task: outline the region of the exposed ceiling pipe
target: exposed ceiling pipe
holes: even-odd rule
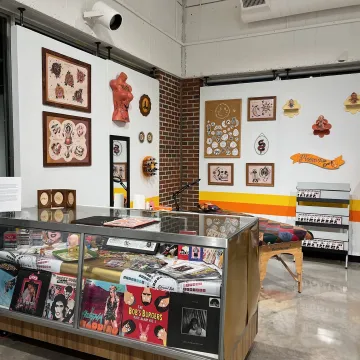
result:
[[[275,71],[276,75],[277,76],[289,79],[295,77],[316,75],[317,74],[323,74],[347,72],[360,72],[360,63],[355,63],[350,65],[344,66],[339,66],[319,68],[303,69],[293,70],[289,69],[276,71],[274,70],[272,72],[267,73],[247,75],[243,75],[207,77],[207,85],[212,85],[222,83],[234,83],[239,82],[274,80],[274,71]]]

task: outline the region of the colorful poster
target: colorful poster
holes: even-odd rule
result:
[[[10,310],[24,313],[41,317],[43,313],[44,308],[51,277],[51,273],[49,272],[20,269],[18,275],[10,307]]]
[[[123,303],[123,293],[125,288],[123,285],[96,280],[87,279],[85,285],[82,303],[80,321],[80,326],[87,329],[106,333],[114,335],[118,335],[121,322]]]
[[[14,291],[15,286],[18,273],[18,267],[8,263],[0,263],[0,308],[9,309]]]
[[[75,307],[76,291],[76,277],[53,273],[51,279],[49,290],[48,290],[46,302],[43,314],[43,317],[49,319],[56,321],[73,324]]]
[[[148,287],[139,287],[128,285],[125,294],[125,298],[123,314],[122,330],[123,336],[141,341],[166,346],[167,344],[168,320],[170,297],[168,292],[152,289]]]

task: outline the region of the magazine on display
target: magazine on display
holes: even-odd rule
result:
[[[76,292],[76,283],[77,279],[74,277],[61,274],[52,273],[51,280],[47,295],[45,306],[43,313],[43,317],[49,319],[66,323],[73,323],[74,317],[75,306]]]
[[[212,264],[216,266],[220,269],[222,269],[223,265],[223,250],[219,249],[204,248],[203,261],[208,264]]]
[[[171,265],[167,265],[158,271],[173,278],[179,280],[195,280],[199,279],[204,280],[210,280],[220,279],[221,277],[220,273],[215,269],[205,264],[201,263],[192,262],[186,261],[176,261]]]
[[[24,313],[41,317],[43,313],[48,290],[51,278],[51,272],[29,270],[25,269],[20,269],[18,275],[12,299],[10,307],[10,310]]]
[[[0,308],[9,309],[14,291],[15,286],[19,269],[18,267],[12,264],[6,263],[0,263]]]
[[[170,296],[169,325],[168,338],[168,346],[207,353],[218,354],[219,340],[220,308],[220,297],[201,296],[192,294],[171,293]]]
[[[170,296],[168,292],[152,289],[148,287],[140,287],[128,285],[125,294],[122,326],[121,331],[124,336],[130,338],[159,345],[167,346],[168,323],[168,319],[170,300]]]
[[[81,307],[80,326],[87,329],[106,333],[114,335],[118,335],[120,327],[122,315],[123,301],[124,298],[123,294],[125,287],[119,284],[96,280],[86,279]]]

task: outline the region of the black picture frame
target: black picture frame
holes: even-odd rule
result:
[[[114,141],[117,141],[126,142],[127,152],[127,168],[126,173],[127,173],[126,177],[127,181],[127,193],[126,197],[127,201],[127,208],[130,208],[130,188],[131,184],[130,169],[130,138],[124,136],[110,135],[109,149],[110,163],[110,171],[109,175],[110,187],[110,207],[114,207],[114,192],[113,171],[113,167],[114,163],[113,156],[113,145]]]

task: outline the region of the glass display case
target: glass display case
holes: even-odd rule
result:
[[[260,288],[258,260],[258,221],[255,217],[123,209],[99,208],[78,206],[75,210],[33,208],[13,213],[0,213],[0,329],[7,330],[4,318],[11,319],[103,341],[169,358],[182,359],[244,359],[257,331],[257,305]]]

